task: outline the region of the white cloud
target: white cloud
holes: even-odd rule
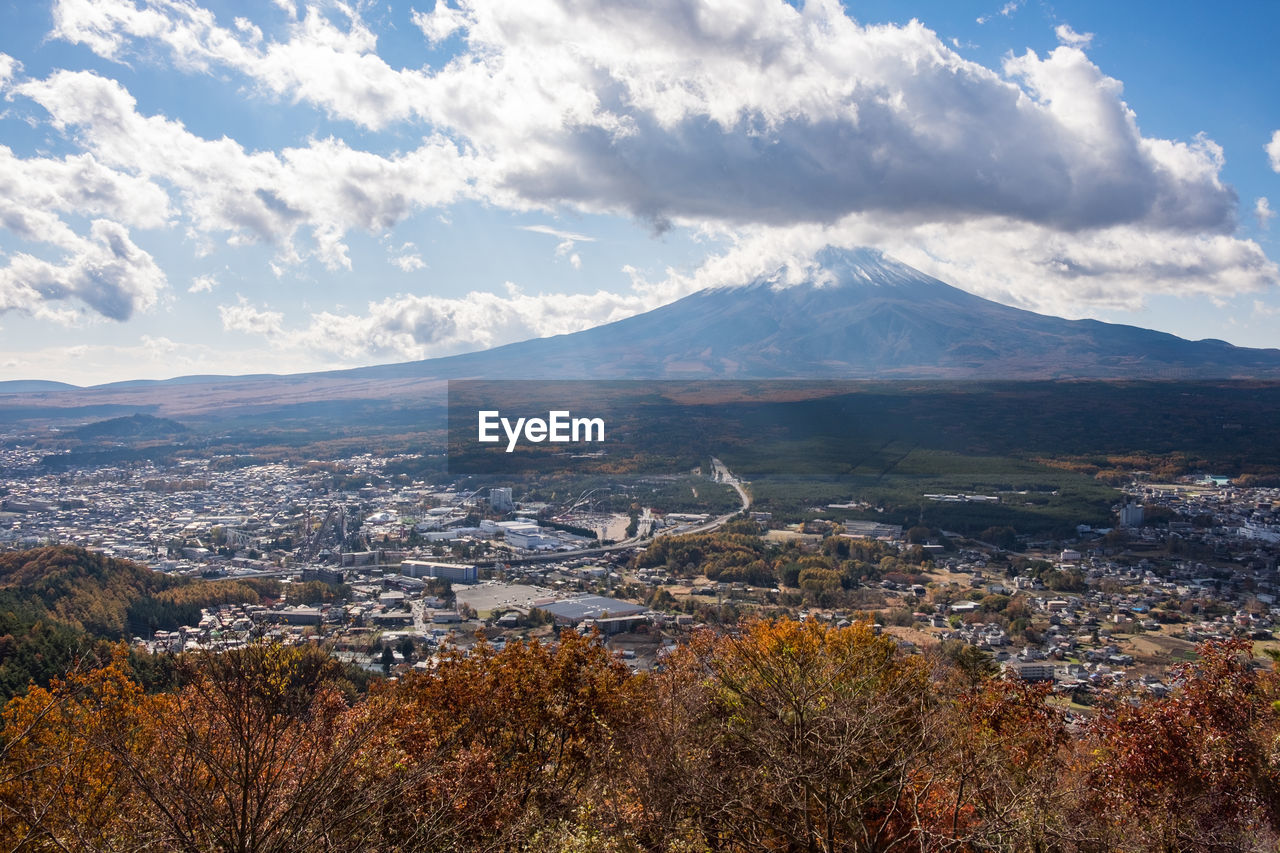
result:
[[[407,273],[423,269],[427,266],[418,252],[415,244],[411,242],[405,242],[399,249],[397,253],[389,258],[390,263]]]
[[[1060,43],[1069,47],[1086,48],[1090,45],[1094,37],[1094,33],[1078,33],[1069,25],[1064,23],[1059,25],[1055,29],[1055,33]]]
[[[571,232],[560,230],[544,225],[518,226],[523,230],[552,236],[560,240],[555,250],[556,257],[567,258],[571,266],[576,270],[581,270],[581,257],[573,251],[577,242],[595,242],[595,238]]]
[[[264,241],[279,245],[282,260],[298,262],[303,256],[294,242],[300,229],[307,228],[314,246],[309,252],[331,268],[351,268],[344,234],[353,229],[383,231],[421,209],[448,203],[467,191],[471,169],[452,143],[440,136],[430,136],[413,152],[387,157],[357,150],[334,138],[313,140],[305,147],[251,153],[231,139],[208,140],[191,133],[179,122],[159,116],[144,117],[137,112],[135,99],[118,83],[89,72],[57,71],[47,79],[19,84],[14,90],[36,101],[50,113],[54,127],[72,134],[100,161],[151,182],[172,185],[183,199],[183,211],[198,233],[223,233],[230,245]]]
[[[21,252],[11,255],[7,266],[0,268],[0,312],[17,311],[64,323],[73,321],[74,312],[52,308],[47,303],[75,299],[108,319],[126,320],[136,311],[152,308],[167,285],[164,274],[150,255],[133,243],[126,229],[118,223],[96,218],[90,224],[87,236],[66,233],[59,236],[59,248],[64,249],[64,256],[55,262]]]
[[[1274,132],[1270,141],[1265,147],[1271,168],[1280,174],[1280,129]]]
[[[1025,0],[1008,0],[995,15],[980,16],[975,20],[979,24],[985,24],[995,16],[1010,17],[1022,6]]]
[[[17,72],[22,69],[22,63],[8,54],[0,53],[0,90],[4,89]]]
[[[1260,197],[1256,200],[1254,211],[1256,220],[1261,228],[1265,229],[1269,228],[1270,222],[1277,214],[1270,206],[1269,201],[1266,197]]]
[[[1268,318],[1280,316],[1280,307],[1275,307],[1268,305],[1260,300],[1253,300],[1253,316],[1259,318]]]
[[[127,226],[154,228],[165,225],[171,212],[165,191],[146,180],[108,168],[90,154],[70,155],[60,159],[46,157],[20,158],[9,147],[0,145],[0,226],[29,247],[32,251],[18,251],[0,271],[0,312],[19,311],[65,322],[77,316],[75,311],[50,307],[47,303],[73,300],[111,319],[122,320],[153,306],[166,286],[165,277],[150,255],[133,243]],[[87,227],[67,222],[66,215],[95,217]]]
[[[1042,60],[1032,52],[1006,64],[1003,76],[959,56],[922,24],[859,27],[836,2],[813,2],[798,10],[778,0],[736,0],[711,7],[689,0],[619,6],[605,0],[503,0],[436,4],[434,11],[414,18],[431,40],[460,31],[470,50],[440,69],[394,69],[376,54],[376,38],[352,9],[343,25],[312,7],[284,38],[256,47],[203,11],[167,0],[138,5],[128,0],[59,0],[55,33],[118,59],[133,40],[166,46],[178,63],[199,69],[215,63],[238,69],[271,93],[316,104],[332,115],[376,128],[410,119],[463,135],[488,163],[485,186],[492,199],[511,206],[570,204],[589,210],[626,211],[661,227],[669,221],[774,224],[830,222],[857,211],[905,218],[916,223],[994,214],[1071,230],[1127,222],[1222,231],[1233,227],[1234,196],[1220,184],[1210,146],[1144,139],[1120,95],[1120,88],[1074,47],[1061,47]]]
[[[379,56],[376,35],[360,17],[361,5],[309,5],[287,18],[277,33],[221,26],[213,14],[183,0],[56,0],[54,34],[121,62],[166,53],[183,70],[231,69],[270,97],[311,104],[333,118],[375,129],[410,123],[430,134],[418,150],[384,158],[330,137],[279,152],[248,152],[232,139],[204,140],[163,116],[142,117],[123,86],[90,73],[61,72],[14,89],[48,108],[55,125],[72,131],[98,163],[174,189],[197,232],[224,234],[231,243],[268,239],[281,247],[281,263],[312,255],[333,268],[351,265],[343,235],[353,229],[384,231],[413,212],[474,195],[503,208],[628,213],[660,231],[674,223],[726,236],[736,248],[696,271],[595,307],[648,304],[651,296],[759,263],[765,244],[865,243],[977,292],[1026,306],[1135,305],[1151,292],[1223,292],[1274,285],[1277,269],[1254,242],[1234,238],[1238,198],[1221,180],[1223,150],[1207,137],[1180,142],[1143,136],[1121,88],[1082,51],[1091,36],[1058,26],[1060,46],[1044,56],[1028,51],[992,69],[964,59],[923,24],[861,26],[834,0],[813,0],[798,8],[778,0],[655,0],[637,5],[600,0],[441,0],[413,20],[430,42],[456,38],[462,52],[441,68],[394,68]],[[506,306],[487,316],[467,301],[373,303],[367,316],[317,314],[311,326],[365,328],[394,352],[433,352],[557,326],[556,312]],[[288,340],[282,321],[224,314],[224,321]],[[541,227],[560,240],[556,253],[577,268],[577,235]],[[1280,171],[1280,130],[1267,149]],[[1023,2],[1011,0],[997,14],[1012,16]],[[354,340],[346,350],[372,351]]]
[[[21,239],[61,245],[71,238],[72,230],[57,214],[92,215],[106,217],[140,228],[157,228],[166,224],[171,213],[168,197],[162,189],[147,180],[106,167],[89,153],[57,159],[40,157],[20,159],[8,146],[0,145],[0,224]]]
[[[626,317],[662,304],[656,289],[619,294],[602,290],[584,294],[549,293],[527,294],[509,283],[505,294],[474,292],[457,298],[417,295],[400,295],[369,303],[364,314],[324,312],[313,313],[304,327],[286,328],[281,313],[252,307],[245,302],[220,308],[224,328],[261,336],[272,348],[287,355],[290,360],[339,366],[393,360],[413,360],[474,351],[526,339],[574,332]]]
[[[827,244],[839,247],[880,246],[892,256],[939,279],[985,297],[1032,310],[1079,317],[1082,307],[1138,309],[1149,295],[1159,293],[1231,297],[1241,292],[1266,290],[1280,280],[1280,271],[1255,242],[1215,234],[1189,238],[1163,231],[1124,225],[1066,236],[1043,227],[1002,219],[973,221],[960,226],[930,224],[904,230],[871,217],[854,216],[828,227],[757,228],[733,233],[731,248],[711,257],[691,274],[668,270],[666,280],[654,283],[635,280],[652,299],[663,303],[703,288],[743,284],[783,269],[780,285],[801,283],[813,276],[813,256]]]
[[[595,238],[575,233],[557,229],[544,225],[526,225],[524,226],[519,226],[521,230],[552,236],[562,241],[566,241],[571,243],[578,242],[594,242]]]
[[[282,313],[252,306],[245,300],[220,308],[224,328],[254,335],[281,355],[282,363],[330,367],[436,357],[483,349],[525,339],[573,332],[637,314],[706,288],[742,285],[769,276],[781,287],[813,279],[816,253],[826,246],[890,245],[892,254],[923,271],[987,297],[1033,310],[1079,316],[1077,293],[1084,291],[1085,301],[1100,308],[1137,308],[1150,293],[1204,294],[1216,300],[1267,287],[1280,273],[1255,243],[1217,235],[1190,240],[1162,232],[1119,226],[1090,234],[1087,240],[1069,239],[1044,228],[1005,220],[992,220],[961,227],[929,225],[905,233],[869,217],[851,217],[833,226],[758,227],[707,236],[731,239],[731,245],[688,272],[668,268],[660,279],[650,280],[628,267],[632,285],[626,293],[527,293],[510,283],[505,294],[474,292],[457,298],[404,294],[369,303],[364,313],[317,311],[301,326],[288,325]]]
[[[224,330],[256,335],[270,336],[278,334],[283,330],[283,313],[253,307],[242,295],[236,304],[219,306],[219,313]]]
[[[219,283],[215,275],[202,275],[196,277],[192,280],[192,284],[188,288],[188,293],[210,293]]]
[[[431,43],[437,44],[467,26],[471,19],[460,9],[449,6],[447,2],[437,2],[432,11],[425,13],[414,10],[410,13],[412,21],[423,33]]]

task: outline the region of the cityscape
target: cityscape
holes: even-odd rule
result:
[[[209,460],[168,469],[137,465],[44,473],[39,452],[4,449],[0,542],[17,549],[73,544],[139,563],[157,572],[194,579],[274,578],[284,583],[269,603],[230,602],[204,610],[198,623],[161,628],[131,641],[150,652],[226,648],[267,639],[293,643],[331,642],[373,670],[382,670],[381,648],[392,648],[396,667],[426,668],[442,643],[469,649],[481,636],[496,646],[563,628],[599,633],[636,670],[651,668],[684,635],[753,615],[818,620],[841,626],[868,615],[905,650],[951,640],[973,645],[1019,679],[1053,682],[1055,691],[1087,700],[1093,690],[1125,686],[1166,692],[1168,668],[1192,655],[1196,642],[1240,636],[1272,642],[1280,590],[1280,488],[1243,487],[1205,473],[1168,484],[1137,479],[1122,490],[1112,528],[1079,527],[1077,536],[1060,541],[981,542],[952,533],[840,518],[854,505],[815,507],[814,517],[802,523],[772,525],[769,513],[744,511],[761,542],[799,555],[848,550],[841,542],[878,542],[905,568],[855,582],[837,593],[794,579],[764,585],[713,580],[693,568],[653,562],[645,551],[656,538],[714,532],[717,522],[705,514],[644,509],[635,516],[592,511],[589,501],[568,507],[520,500],[512,486],[461,491],[443,482],[386,482],[385,467],[396,460],[367,454],[316,465],[281,463],[230,468]],[[980,502],[986,495],[923,495],[930,500]],[[371,481],[347,490],[335,486],[335,470],[347,481]]]

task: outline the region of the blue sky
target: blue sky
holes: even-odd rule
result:
[[[702,287],[735,284],[785,267],[798,280],[822,245],[872,246],[973,293],[1046,313],[1123,322],[1246,345],[1280,347],[1280,278],[1272,210],[1280,210],[1280,67],[1272,41],[1280,20],[1276,3],[946,2],[784,3],[780,0],[430,0],[383,2],[145,0],[0,1],[0,379],[56,379],[80,384],[196,373],[289,372],[426,358],[587,327],[658,306]]]

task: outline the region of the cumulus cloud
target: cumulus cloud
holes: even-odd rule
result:
[[[137,111],[134,97],[117,82],[90,72],[57,71],[46,79],[20,83],[14,90],[46,108],[55,127],[73,134],[100,161],[151,182],[172,185],[182,197],[184,212],[198,232],[224,234],[231,245],[262,241],[280,245],[283,258],[297,261],[301,255],[294,241],[301,229],[308,230],[314,255],[330,268],[351,268],[345,236],[350,230],[384,231],[419,209],[451,202],[466,190],[471,170],[454,144],[439,136],[431,136],[409,153],[386,157],[352,148],[335,138],[313,139],[306,147],[250,152],[228,137],[210,141],[189,132],[182,123],[159,116],[143,116]]]
[[[316,312],[303,327],[286,328],[282,313],[253,307],[244,301],[220,308],[224,328],[261,336],[274,349],[305,360],[327,358],[337,364],[363,363],[372,360],[410,360],[469,352],[529,338],[569,333],[623,318],[660,304],[652,294],[619,294],[603,290],[584,294],[545,293],[527,294],[511,283],[506,293],[474,292],[456,298],[402,294],[369,303],[364,313]]]
[[[219,313],[224,330],[256,335],[269,336],[278,335],[283,329],[283,314],[279,312],[255,308],[242,295],[236,304],[219,306]]]
[[[77,316],[75,310],[48,305],[72,300],[111,319],[122,320],[153,306],[166,285],[165,277],[150,255],[132,241],[128,227],[155,228],[166,224],[171,212],[166,192],[146,180],[107,167],[90,154],[70,155],[60,159],[45,157],[21,158],[6,146],[0,145],[0,226],[25,243],[42,245],[14,254],[0,272],[0,311],[19,311],[65,322]],[[67,216],[94,217],[87,227],[68,221]]]
[[[148,61],[161,54],[190,72],[231,70],[268,97],[313,105],[333,119],[373,130],[405,125],[425,134],[423,145],[405,154],[375,155],[330,137],[278,152],[249,152],[232,139],[202,139],[164,116],[142,116],[121,85],[89,72],[60,72],[12,89],[37,101],[103,165],[173,189],[197,232],[223,234],[231,243],[267,240],[281,246],[281,263],[310,254],[335,269],[351,266],[345,236],[352,229],[382,232],[414,212],[473,195],[505,208],[627,213],[659,232],[675,224],[721,235],[736,247],[689,276],[674,276],[646,293],[683,291],[687,280],[709,282],[767,243],[867,243],[975,291],[1026,306],[1135,305],[1148,293],[1256,289],[1276,282],[1276,268],[1254,242],[1235,238],[1238,197],[1220,178],[1224,152],[1211,139],[1169,140],[1144,136],[1116,81],[1083,53],[1092,35],[1057,26],[1060,46],[1043,55],[1028,50],[992,68],[964,59],[922,23],[860,26],[836,0],[811,0],[797,7],[780,0],[662,0],[630,4],[601,0],[441,0],[411,18],[429,44],[454,39],[461,51],[442,67],[395,68],[379,55],[377,37],[356,5],[280,3],[274,30],[224,20],[186,0],[56,0],[53,34],[116,61]],[[406,354],[440,350],[556,326],[541,309],[491,315],[492,336],[482,335],[473,303],[374,303],[366,316],[337,315]],[[253,321],[243,310],[223,322],[287,340],[282,318]],[[580,266],[576,235],[545,229],[571,266]],[[399,331],[390,318],[414,315],[428,319]],[[415,269],[417,253],[400,252],[390,262]],[[649,303],[633,292],[608,309]],[[1267,149],[1280,171],[1280,130]],[[1010,0],[995,15],[1012,16],[1022,0]]]
[[[61,259],[52,261],[23,252],[12,255],[8,264],[0,269],[0,312],[15,310],[62,322],[72,319],[74,314],[49,307],[47,303],[75,299],[108,319],[126,320],[136,311],[151,308],[167,285],[165,276],[152,257],[133,243],[124,227],[110,220],[96,219],[91,222],[87,236],[68,234],[60,241],[65,253]]]
[[[1055,33],[1060,43],[1064,45],[1072,47],[1085,48],[1090,45],[1094,37],[1094,33],[1078,33],[1069,25],[1064,23],[1059,25],[1055,28]]]
[[[690,0],[621,5],[603,0],[442,1],[413,19],[430,41],[460,34],[469,50],[441,69],[394,69],[376,54],[376,38],[352,9],[334,18],[313,7],[278,40],[259,43],[217,24],[211,12],[169,0],[61,0],[55,7],[55,34],[117,59],[134,40],[165,46],[177,62],[196,69],[218,64],[238,69],[271,93],[313,103],[333,115],[371,127],[415,119],[462,135],[487,159],[490,196],[511,204],[573,204],[586,209],[628,212],[654,224],[708,219],[736,224],[832,222],[853,212],[872,212],[917,222],[997,215],[1069,229],[1133,222],[1221,231],[1233,228],[1234,195],[1220,183],[1212,145],[1145,139],[1122,99],[1120,88],[1073,46],[1009,60],[1003,75],[962,58],[922,24],[860,27],[835,3],[816,0],[797,9],[779,0],[738,0],[712,7]]]
[[[1274,132],[1270,141],[1265,147],[1271,168],[1280,174],[1280,129]]]
[[[1036,311],[1080,317],[1081,307],[1137,309],[1153,293],[1227,296],[1274,287],[1280,271],[1255,242],[1215,234],[1188,238],[1126,225],[1066,236],[1047,228],[1004,219],[975,220],[960,230],[933,223],[903,230],[870,217],[852,216],[830,227],[760,228],[733,232],[731,245],[687,274],[669,269],[663,281],[634,280],[652,297],[666,302],[703,288],[741,285],[762,277],[774,277],[779,287],[811,281],[817,272],[814,256],[827,245],[839,247],[880,246],[892,256],[946,282],[994,300]]]
[[[192,283],[188,288],[188,293],[209,293],[218,285],[218,281],[216,277],[212,275],[202,275],[193,279]]]
[[[13,57],[4,53],[0,53],[0,89],[3,89],[6,85],[22,67],[21,63]]]
[[[1265,229],[1269,228],[1270,222],[1276,215],[1275,211],[1271,209],[1268,198],[1264,197],[1260,197],[1256,200],[1254,211],[1256,220],[1261,228]]]
[[[389,258],[390,263],[407,273],[414,272],[425,268],[426,264],[417,251],[416,245],[411,242],[404,242],[396,253]]]
[[[929,274],[985,296],[1028,309],[1081,317],[1076,293],[1083,291],[1089,304],[1097,308],[1134,309],[1151,292],[1178,294],[1201,293],[1214,298],[1263,289],[1280,277],[1280,272],[1255,243],[1213,234],[1187,241],[1162,232],[1119,226],[1069,238],[1044,227],[991,219],[961,231],[933,224],[904,232],[860,215],[829,226],[754,227],[707,235],[731,242],[690,271],[669,268],[653,279],[628,266],[632,286],[621,294],[604,290],[583,294],[549,292],[527,293],[510,283],[506,293],[473,292],[462,297],[400,295],[368,303],[365,312],[316,312],[302,325],[287,324],[281,313],[241,302],[221,308],[224,327],[256,335],[290,362],[332,366],[436,357],[477,350],[526,339],[573,332],[634,315],[706,288],[741,286],[767,276],[780,288],[812,281],[822,273],[814,256],[828,245],[851,248],[871,244],[888,245],[891,254]]]

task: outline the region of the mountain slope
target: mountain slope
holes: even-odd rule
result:
[[[583,378],[761,378],[784,377],[841,378],[1211,378],[1280,376],[1280,351],[1239,348],[1218,340],[1189,341],[1161,332],[1091,320],[1071,321],[1005,306],[962,291],[872,251],[828,251],[821,254],[819,280],[783,287],[766,278],[741,286],[704,290],[650,312],[578,333],[517,343],[483,352],[419,362],[343,371],[343,375],[372,377]]]
[[[995,303],[953,287],[873,251],[827,250],[819,255],[813,280],[784,288],[771,278],[699,292],[644,314],[572,334],[524,341],[485,351],[429,360],[309,374],[181,377],[163,381],[128,381],[89,388],[7,394],[0,406],[0,422],[36,419],[54,410],[65,423],[140,412],[179,417],[214,412],[225,416],[279,412],[297,416],[315,406],[341,406],[345,412],[415,400],[443,406],[443,379],[712,379],[812,378],[817,379],[1280,379],[1280,350],[1239,348],[1217,340],[1188,341],[1166,333],[1090,320],[1064,320]]]

